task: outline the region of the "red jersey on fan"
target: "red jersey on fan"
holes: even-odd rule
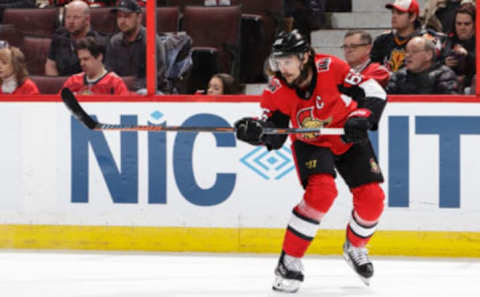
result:
[[[105,94],[116,95],[126,95],[130,94],[128,89],[122,78],[117,75],[113,72],[108,72],[103,76],[97,80],[93,81],[88,81],[84,72],[77,74],[73,75],[64,83],[63,88],[69,88],[73,92],[79,95]]]
[[[0,94],[20,95],[31,95],[40,94],[40,93],[37,86],[36,85],[31,79],[27,78],[26,78],[23,83],[14,90],[13,93],[4,93],[0,87]]]
[[[357,108],[357,102],[350,97],[342,93],[336,88],[331,87],[341,85],[348,87],[362,84],[367,93],[371,88],[372,92],[379,86],[375,83],[370,87],[370,80],[351,70],[347,63],[334,56],[317,54],[315,58],[316,71],[313,75],[315,85],[311,94],[307,94],[301,98],[295,89],[287,87],[285,83],[277,78],[273,78],[263,93],[262,97],[261,106],[264,110],[263,119],[269,118],[276,110],[289,116],[293,128],[307,128],[322,127],[343,128],[349,114]],[[343,154],[351,147],[353,143],[346,143],[337,135],[319,136],[312,133],[308,134],[290,134],[292,142],[298,140],[318,146],[327,147],[335,154]]]

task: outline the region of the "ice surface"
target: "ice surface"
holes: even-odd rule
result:
[[[305,281],[299,292],[293,295],[271,291],[273,272],[277,259],[277,255],[254,255],[163,253],[117,253],[30,251],[0,251],[0,295],[7,297],[144,297],[241,297],[276,296],[321,297],[374,296],[397,297],[421,297],[425,296],[440,297],[480,297],[480,259],[440,259],[371,257],[375,267],[375,274],[369,287],[365,287],[340,256],[325,257],[315,256],[307,256],[304,260],[305,270]]]

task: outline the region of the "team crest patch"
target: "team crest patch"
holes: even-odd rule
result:
[[[376,173],[374,174],[378,174],[380,173],[380,169],[378,165],[373,158],[370,158],[369,163],[370,161],[371,172]]]
[[[281,84],[279,80],[274,78],[275,79],[271,79],[269,83],[267,88],[271,93],[275,93],[279,88],[280,90]]]
[[[327,57],[325,58],[323,58],[319,59],[316,63],[318,73],[319,72],[324,72],[329,70],[329,67],[331,63],[331,58]]]
[[[321,120],[314,117],[314,109],[313,107],[310,107],[299,110],[297,113],[297,123],[303,128],[321,128],[328,125],[332,122],[332,117],[330,117],[324,120]],[[316,137],[319,136],[318,133],[303,133],[305,134],[301,134],[301,137],[308,140],[311,140]]]

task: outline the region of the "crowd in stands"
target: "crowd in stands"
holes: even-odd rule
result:
[[[428,1],[423,16],[420,16],[420,9],[417,0],[398,0],[385,6],[392,11],[391,23],[392,30],[379,36],[375,39],[371,53],[371,61],[384,65],[392,74],[386,89],[389,94],[461,94],[471,92],[472,79],[475,73],[475,3],[471,1],[459,0],[440,1],[436,0]],[[440,28],[445,28],[445,31],[436,31]]]
[[[384,8],[391,11],[391,30],[373,38],[368,32],[360,30],[350,30],[345,34],[342,47],[345,60],[355,71],[374,78],[391,94],[473,94],[476,70],[475,25],[476,5],[474,0],[427,0],[422,12],[416,0],[395,0]],[[145,0],[26,0],[18,1],[0,0],[0,20],[7,9],[18,8],[42,9],[54,7],[58,9],[58,27],[49,38],[50,42],[45,60],[43,76],[63,78],[62,85],[80,94],[146,94],[146,55]],[[232,44],[224,44],[223,52],[196,44],[186,32],[160,33],[157,26],[156,44],[157,82],[157,94],[186,93],[217,95],[243,93],[242,84],[248,81],[236,69],[232,61],[228,70],[217,65],[204,72],[202,85],[206,87],[204,91],[185,87],[192,73],[205,59],[206,52],[221,64],[221,54],[237,59],[241,51]],[[328,27],[325,11],[351,10],[351,1],[295,0],[281,0],[283,9],[280,20],[276,14],[275,31],[297,29],[308,37],[312,30],[319,30]],[[0,44],[0,72],[1,94],[36,94],[40,93],[34,82],[39,74],[35,73],[29,78],[28,52],[32,50],[4,40]],[[92,7],[103,7],[112,18],[116,29],[111,32],[104,32],[93,27]],[[192,4],[198,5],[226,7],[242,4],[242,0],[191,0]],[[246,58],[267,60],[268,56],[260,45],[256,44],[260,51]],[[157,0],[157,6],[172,5],[180,1]],[[261,75],[265,81],[268,77],[259,63],[253,63],[255,68],[260,70]],[[240,67],[254,68],[243,60]],[[241,22],[246,24],[255,19],[250,16]],[[271,44],[262,45],[269,49]]]

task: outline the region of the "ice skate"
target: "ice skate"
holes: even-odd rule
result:
[[[370,282],[370,278],[372,277],[374,272],[373,265],[370,261],[368,257],[368,250],[364,247],[355,247],[347,240],[343,246],[343,254],[346,261],[349,265],[358,275],[363,282],[369,287]]]
[[[303,266],[300,258],[291,257],[283,252],[275,270],[275,279],[272,288],[273,290],[278,291],[289,293],[294,293],[298,291],[304,279],[303,270]]]

